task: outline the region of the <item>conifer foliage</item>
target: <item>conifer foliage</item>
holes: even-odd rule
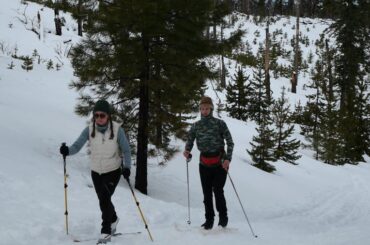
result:
[[[358,1],[345,0],[341,0],[336,3],[338,17],[331,27],[335,37],[338,51],[335,57],[335,76],[340,90],[339,133],[343,141],[344,146],[341,158],[345,163],[356,164],[364,160],[363,155],[369,150],[369,139],[367,138],[369,134],[368,120],[368,113],[364,109],[366,106],[366,98],[369,93],[363,90],[369,69],[369,48],[368,43],[370,42],[369,25],[370,6],[369,1],[362,0]]]
[[[273,161],[275,161],[274,150],[274,130],[268,126],[272,124],[272,120],[270,114],[270,106],[268,98],[266,92],[266,88],[264,85],[263,72],[262,67],[260,64],[256,71],[254,71],[254,83],[256,86],[257,91],[254,102],[254,106],[255,112],[254,116],[258,126],[256,129],[257,131],[257,136],[253,136],[253,140],[251,143],[252,149],[247,151],[251,156],[255,167],[259,168],[267,172],[272,172],[276,170],[274,166],[270,164]]]
[[[148,147],[149,143],[166,145],[170,135],[180,135],[186,125],[184,115],[194,111],[197,103],[203,91],[203,86],[206,79],[217,77],[217,73],[208,68],[202,59],[211,55],[216,55],[229,50],[239,42],[242,33],[238,31],[220,41],[206,38],[205,31],[208,26],[221,25],[224,21],[224,16],[230,12],[223,2],[215,4],[213,0],[170,1],[163,0],[149,1],[145,0],[127,1],[113,0],[111,1],[100,1],[99,5],[89,17],[90,23],[87,30],[87,34],[80,44],[74,47],[72,64],[79,79],[71,85],[79,91],[89,90],[90,94],[81,94],[81,104],[76,108],[79,113],[86,114],[96,98],[105,98],[111,101],[116,108],[118,114],[132,124],[128,134],[137,133],[136,139],[137,145],[136,150],[137,166],[135,187],[143,193],[147,193],[147,169]]]
[[[24,60],[22,65],[21,66],[22,68],[28,72],[29,71],[33,69],[33,61],[31,57],[27,56],[22,59]]]
[[[230,116],[237,119],[245,121],[248,119],[248,112],[250,104],[250,97],[253,92],[250,86],[249,80],[249,76],[246,76],[241,68],[239,68],[236,75],[234,77],[233,82],[228,85],[226,89],[227,94],[226,95],[227,104],[226,109]]]
[[[291,125],[290,119],[291,115],[290,109],[288,103],[288,101],[285,96],[285,87],[283,87],[280,98],[274,102],[272,109],[272,113],[273,121],[275,125],[276,129],[274,136],[275,147],[274,151],[274,155],[275,159],[280,159],[289,163],[296,165],[296,160],[300,158],[298,154],[298,150],[300,146],[300,141],[291,138],[294,131],[294,125]]]

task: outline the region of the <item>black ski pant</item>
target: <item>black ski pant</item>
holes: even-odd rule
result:
[[[97,194],[99,201],[100,208],[102,213],[102,224],[101,233],[111,234],[111,224],[117,220],[117,215],[113,204],[111,198],[120,179],[121,173],[121,168],[104,174],[99,174],[93,171],[91,173],[92,178],[95,190]]]
[[[213,204],[213,192],[215,197],[216,207],[220,218],[224,218],[227,217],[227,212],[226,201],[224,195],[224,191],[223,189],[226,182],[227,174],[226,170],[220,165],[216,167],[209,167],[199,164],[199,168],[202,187],[204,197],[205,213],[205,217],[207,221],[213,221],[215,214]]]

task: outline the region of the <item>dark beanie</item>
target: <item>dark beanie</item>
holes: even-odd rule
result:
[[[97,101],[94,107],[93,111],[94,113],[98,111],[104,112],[108,114],[109,116],[111,113],[110,104],[105,100],[101,100]]]

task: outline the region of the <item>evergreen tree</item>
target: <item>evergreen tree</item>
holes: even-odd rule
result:
[[[359,82],[356,87],[357,94],[356,95],[356,102],[355,100],[356,107],[359,125],[358,124],[359,129],[358,129],[361,133],[359,137],[360,139],[361,148],[363,148],[365,154],[366,153],[369,157],[370,155],[370,94],[368,84],[370,84],[369,78],[368,76],[365,80],[359,81]]]
[[[318,61],[315,65],[315,70],[312,72],[311,83],[309,83],[307,87],[315,91],[313,94],[307,95],[308,101],[304,108],[301,127],[302,133],[311,144],[312,149],[315,151],[315,159],[319,161],[319,148],[320,136],[318,132],[318,128],[320,123],[319,119],[320,119],[322,112],[320,109],[321,107],[321,103],[319,99],[320,93],[321,93],[320,89],[319,82],[323,80],[323,65]]]
[[[227,104],[226,109],[230,116],[237,119],[245,121],[248,119],[248,107],[250,103],[249,99],[253,91],[250,87],[250,84],[248,83],[249,77],[246,77],[242,69],[239,68],[233,79],[234,84],[229,84],[226,89],[227,92],[226,97]]]
[[[274,166],[269,163],[275,161],[274,152],[273,150],[274,146],[274,140],[273,142],[274,133],[272,129],[270,129],[268,125],[271,124],[271,120],[268,115],[263,115],[259,124],[256,130],[258,134],[257,136],[253,136],[253,142],[251,142],[252,149],[247,151],[252,158],[254,164],[252,165],[264,171],[268,172],[272,172],[276,170]]]
[[[322,160],[326,163],[334,165],[345,163],[340,155],[343,150],[343,146],[342,139],[339,133],[339,116],[338,111],[339,105],[337,96],[339,92],[338,85],[334,76],[333,58],[334,54],[334,50],[329,47],[328,40],[324,41],[323,36],[318,43],[318,47],[316,52],[318,56],[315,66],[315,69],[312,73],[312,84],[308,87],[316,89],[316,93],[309,96],[309,103],[306,110],[307,114],[311,112],[311,117],[306,131],[306,135],[312,144],[312,148],[316,151],[316,159]]]
[[[332,18],[336,15],[335,7],[336,3],[336,1],[330,0],[322,0],[321,7],[321,17]]]
[[[323,68],[321,72],[324,74],[321,80],[317,81],[321,91],[319,98],[321,107],[320,110],[321,111],[319,121],[321,122],[318,126],[318,132],[320,139],[318,147],[319,149],[319,158],[326,163],[334,165],[342,163],[340,158],[340,154],[343,150],[343,146],[341,138],[338,132],[338,125],[339,119],[338,108],[339,108],[337,95],[338,93],[337,84],[334,78],[334,69],[333,65],[334,49],[330,48],[329,45],[328,40],[325,40],[325,48],[319,55],[317,62]]]
[[[296,124],[300,124],[299,125],[303,124],[303,107],[300,100],[299,100],[297,104],[296,103],[294,111],[291,116],[291,121]]]
[[[33,58],[35,58],[39,56],[37,49],[34,49],[32,55]]]
[[[365,78],[364,68],[368,64],[366,51],[366,46],[369,39],[369,24],[365,22],[368,18],[370,12],[369,8],[362,9],[369,5],[366,1],[339,0],[337,5],[338,11],[338,17],[335,22],[331,27],[336,38],[338,54],[336,56],[336,79],[340,88],[340,121],[339,130],[345,146],[342,153],[342,157],[346,163],[355,164],[364,160],[363,155],[368,147],[364,142],[363,134],[366,130],[360,119],[365,117],[359,109],[356,103],[359,99],[359,93],[358,88]]]
[[[250,98],[250,104],[248,108],[248,118],[250,118],[260,124],[261,121],[264,114],[268,114],[269,112],[269,107],[271,104],[266,92],[266,87],[264,83],[265,81],[264,76],[265,78],[263,67],[263,63],[262,63],[260,58],[259,57],[260,62],[259,62],[256,70],[254,70],[253,78],[250,84],[250,89],[255,92],[253,92],[251,97]]]
[[[29,71],[33,69],[33,61],[31,57],[27,56],[25,58],[24,56],[24,61],[22,65],[21,66],[22,68],[28,72]]]
[[[283,0],[276,0],[274,4],[274,15],[278,14],[279,15],[283,15],[284,7]]]
[[[83,27],[89,28],[90,20],[92,13],[96,7],[97,5],[97,0],[69,0],[68,11],[72,13],[72,16],[75,20],[76,18],[78,29],[77,29],[79,37],[80,36],[82,36],[83,31]]]
[[[13,69],[15,66],[12,60],[11,62],[8,66],[7,68],[9,69]]]
[[[280,98],[275,102],[272,109],[272,113],[273,121],[276,127],[276,131],[274,135],[275,148],[274,151],[274,159],[280,159],[289,163],[296,165],[295,161],[301,157],[297,151],[300,146],[300,141],[295,139],[291,139],[292,135],[294,131],[294,125],[291,125],[290,120],[290,109],[288,103],[288,101],[285,97],[285,87],[283,87]]]
[[[50,58],[49,60],[46,67],[47,67],[48,70],[53,69],[54,69],[54,65],[52,60]]]
[[[202,60],[206,57],[228,51],[238,43],[242,33],[238,31],[222,41],[205,38],[205,31],[209,26],[220,25],[225,21],[224,16],[230,12],[223,2],[215,4],[213,0],[169,1],[162,0],[152,1],[141,0],[135,1],[122,1],[115,0],[100,2],[98,7],[92,14],[92,24],[82,42],[73,49],[73,58],[72,63],[79,80],[71,85],[79,90],[90,88],[93,93],[89,96],[81,97],[82,104],[77,109],[82,113],[86,113],[91,106],[92,102],[98,98],[104,98],[112,100],[117,110],[127,107],[133,107],[131,111],[124,112],[118,111],[118,115],[127,114],[123,116],[134,122],[137,146],[137,166],[135,182],[135,187],[143,193],[147,193],[147,169],[148,147],[149,143],[155,144],[160,143],[167,145],[169,135],[175,135],[184,130],[186,115],[198,109],[195,105],[203,92],[203,86],[206,79],[213,79],[217,77],[217,73],[212,71]],[[121,108],[119,104],[126,104]]]
[[[253,111],[250,111],[253,119],[255,119],[259,127],[256,128],[258,135],[253,137],[253,142],[249,143],[252,145],[252,149],[247,151],[251,156],[255,166],[267,172],[271,172],[275,171],[275,167],[270,164],[271,161],[275,161],[273,149],[274,147],[274,134],[273,130],[268,127],[272,124],[270,113],[270,106],[268,98],[267,99],[266,89],[264,85],[263,72],[263,63],[260,62],[258,66],[257,70],[254,71],[254,79],[252,79],[256,81],[251,83],[256,93],[252,101],[251,102]]]

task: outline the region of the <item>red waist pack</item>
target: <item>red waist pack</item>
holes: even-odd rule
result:
[[[209,165],[208,166],[212,165],[216,165],[221,163],[221,159],[223,154],[219,152],[211,154],[201,153],[200,158],[201,162],[205,165]]]

